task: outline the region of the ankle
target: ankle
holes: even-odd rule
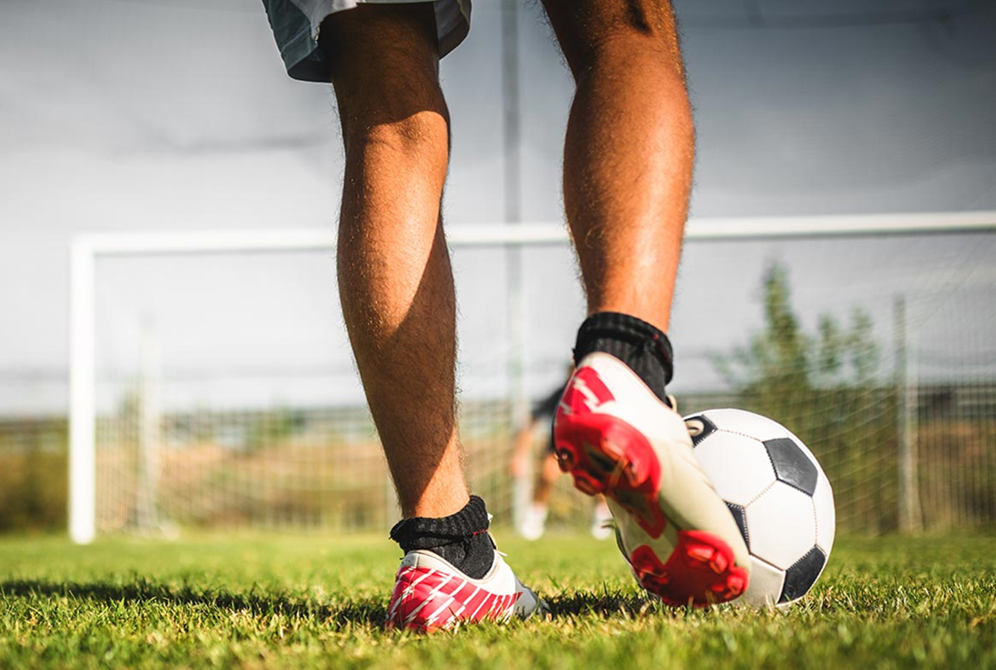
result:
[[[494,545],[488,532],[490,523],[484,502],[479,496],[470,496],[469,502],[455,514],[440,518],[418,517],[403,519],[391,529],[390,536],[405,553],[420,549],[432,551],[472,578],[479,579],[487,574],[494,562]]]
[[[662,402],[667,402],[666,385],[671,381],[673,374],[673,351],[665,333],[651,324],[626,314],[611,312],[599,312],[588,317],[579,328],[574,353],[576,363],[580,363],[583,358],[593,352],[607,353],[619,359],[633,370]]]

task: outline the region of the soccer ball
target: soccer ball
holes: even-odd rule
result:
[[[813,586],[825,567],[835,537],[835,509],[830,483],[813,454],[796,436],[775,421],[750,412],[734,409],[713,409],[685,417],[695,448],[695,455],[735,518],[750,553],[752,566],[749,587],[737,602],[755,606],[782,606],[802,598]]]

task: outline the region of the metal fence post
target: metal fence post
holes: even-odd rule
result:
[[[909,350],[909,337],[905,298],[899,295],[894,302],[895,362],[896,389],[898,410],[898,434],[899,504],[898,515],[900,532],[910,533],[922,530],[922,517],[919,501],[918,472],[916,449],[917,443],[918,381],[912,367],[912,357]]]

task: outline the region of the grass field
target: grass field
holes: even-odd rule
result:
[[[313,538],[298,536],[257,536],[232,539],[207,538],[174,542],[110,540],[79,549],[57,538],[0,540],[0,668],[43,667],[230,667],[253,668],[314,667],[396,668],[702,668],[996,668],[996,538],[839,539],[824,576],[804,602],[785,613],[726,608],[709,611],[671,610],[646,599],[633,583],[613,544],[582,537],[553,537],[537,543],[501,542],[517,572],[549,601],[553,613],[549,619],[486,625],[425,637],[383,632],[381,621],[400,552],[385,538]]]

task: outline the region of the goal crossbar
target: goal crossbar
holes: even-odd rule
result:
[[[996,211],[973,212],[780,217],[690,219],[683,238],[690,240],[793,239],[967,232],[996,228]],[[184,253],[217,253],[230,252],[331,250],[335,248],[335,237],[332,231],[320,229],[227,229],[210,231],[130,232],[86,233],[73,238],[73,247],[95,255],[154,255]],[[447,244],[455,247],[474,246],[520,246],[564,243],[570,238],[564,225],[550,223],[525,224],[478,224],[451,228],[446,231]]]

